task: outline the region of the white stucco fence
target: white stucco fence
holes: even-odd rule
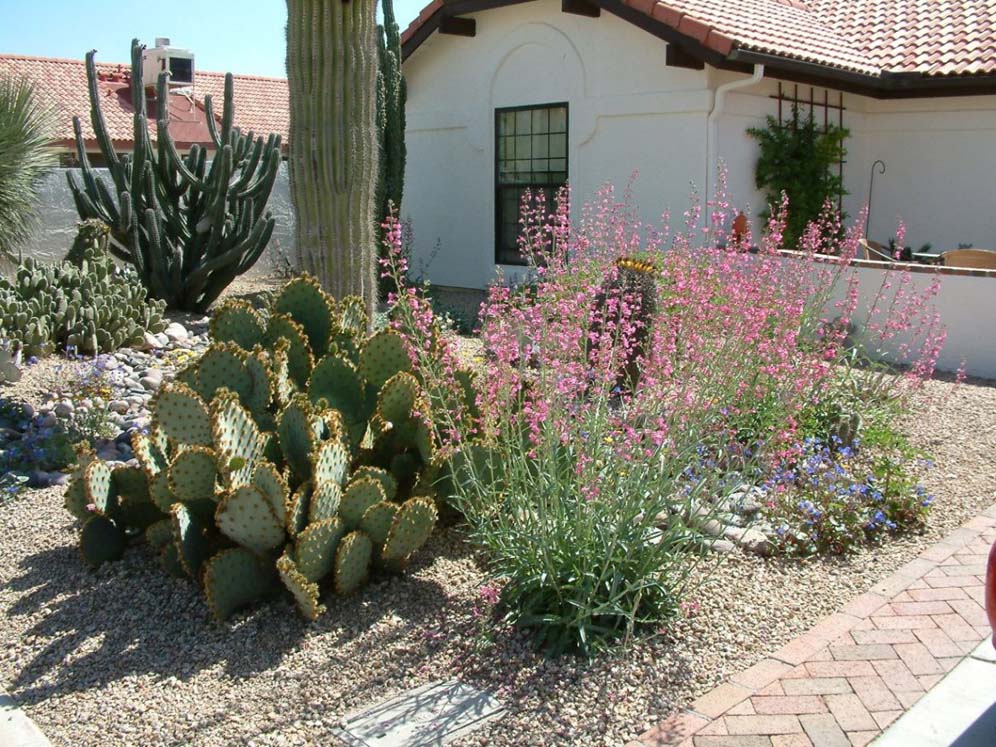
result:
[[[962,368],[970,376],[996,380],[996,271],[935,268],[919,265],[899,265],[870,261],[858,261],[847,271],[858,274],[858,302],[854,318],[859,339],[863,332],[862,327],[877,296],[882,292],[878,307],[887,310],[900,287],[900,268],[908,266],[910,283],[914,294],[924,294],[936,280],[940,282],[937,294],[929,303],[938,313],[947,335],[935,368],[940,371],[955,372]],[[889,362],[908,363],[899,356],[900,346],[910,341],[909,334],[896,336],[880,347],[881,357]],[[838,314],[833,305],[845,298],[848,288],[844,277],[834,289],[826,314],[831,318]],[[880,291],[887,278],[892,285],[889,290]],[[806,261],[793,256],[788,262]]]
[[[66,177],[66,169],[60,168],[50,173],[45,180],[40,191],[38,209],[41,223],[21,255],[45,261],[57,261],[63,258],[71,246],[76,234],[76,226],[79,219]],[[280,259],[281,252],[293,259],[294,253],[294,214],[290,200],[287,167],[283,163],[276,179],[268,205],[276,220],[274,232],[267,249],[250,272],[269,272]],[[97,169],[108,180],[105,169]]]

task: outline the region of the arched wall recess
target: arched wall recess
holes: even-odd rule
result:
[[[571,150],[593,137],[597,124],[594,109],[588,105],[588,76],[580,53],[569,37],[556,27],[541,23],[528,23],[511,29],[481,54],[478,82],[475,87],[476,101],[472,104],[467,136],[470,146],[479,151],[489,151],[493,148],[495,108],[565,101],[570,103]]]

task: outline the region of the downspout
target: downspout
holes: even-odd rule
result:
[[[713,197],[712,192],[714,188],[713,181],[717,172],[718,162],[717,152],[718,136],[718,116],[723,113],[727,92],[734,90],[750,87],[760,82],[763,77],[765,68],[764,64],[754,64],[751,78],[730,81],[717,87],[714,94],[712,106],[707,119],[706,167],[704,199],[705,203],[703,212],[706,226],[710,224],[710,210],[709,203]]]

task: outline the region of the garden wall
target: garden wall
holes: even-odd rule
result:
[[[940,277],[940,288],[933,302],[948,333],[937,364],[937,370],[955,372],[964,364],[966,373],[971,376],[996,380],[996,271],[962,269],[958,268],[936,268],[920,265],[909,265],[912,281],[918,293],[925,291],[936,277]],[[859,311],[871,308],[888,272],[893,287],[885,293],[880,307],[887,309],[898,288],[899,274],[890,263],[857,260],[855,269],[859,278]],[[897,352],[900,345],[909,338],[900,336],[888,343],[883,349],[885,359],[898,363]],[[833,302],[841,300],[847,291],[846,283],[842,282],[836,287]],[[867,315],[858,312],[855,319],[859,327]],[[831,317],[835,315],[832,306],[827,312]],[[789,261],[804,261],[793,256]]]
[[[57,169],[47,177],[42,189],[39,210],[41,224],[23,253],[25,257],[33,257],[47,261],[62,259],[70,247],[75,236],[78,217],[66,177],[66,169]],[[289,194],[289,184],[286,164],[282,164],[268,205],[276,219],[275,230],[269,246],[250,273],[268,273],[279,260],[280,251],[293,256],[294,217]],[[106,170],[98,170],[106,176]]]

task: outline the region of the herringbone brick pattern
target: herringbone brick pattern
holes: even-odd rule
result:
[[[694,701],[689,709],[672,716],[626,747],[864,747],[901,715],[991,633],[983,606],[985,568],[990,546],[996,539],[996,509],[994,505],[845,607],[764,660]]]

